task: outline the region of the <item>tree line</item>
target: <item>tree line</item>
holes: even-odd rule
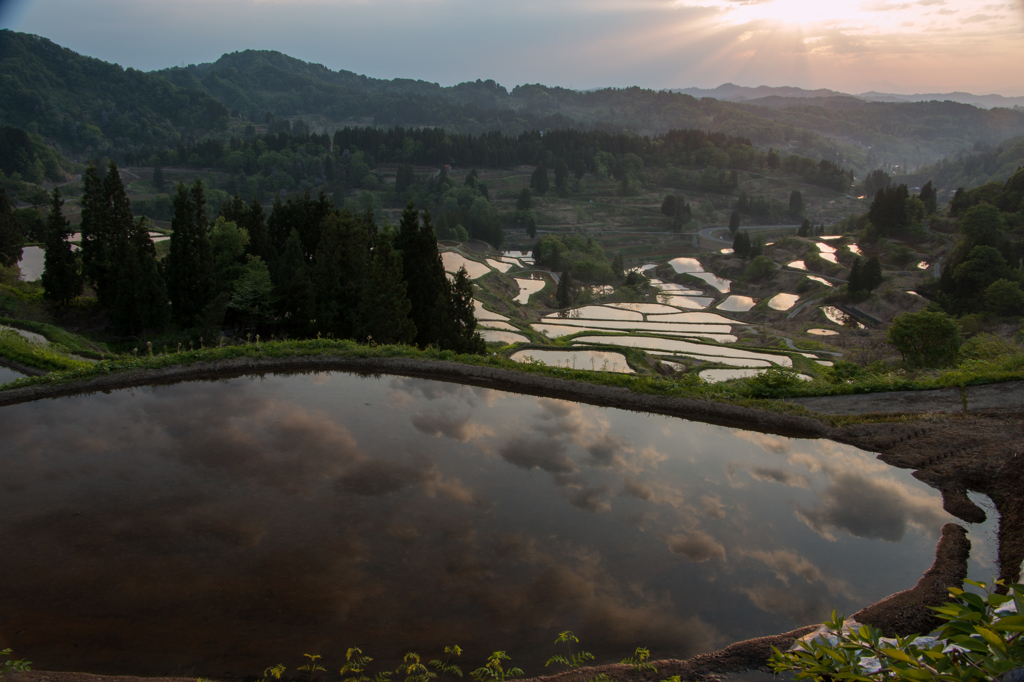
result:
[[[359,215],[336,207],[326,195],[275,201],[268,215],[256,197],[248,204],[236,195],[212,222],[206,213],[204,183],[177,184],[169,255],[159,260],[144,217],[135,220],[116,165],[112,161],[102,181],[94,165],[84,172],[80,256],[71,252],[71,229],[62,213],[60,191],[54,189],[47,226],[47,246],[43,285],[46,299],[64,305],[89,286],[117,333],[127,336],[174,331],[229,329],[254,334],[295,337],[328,336],[380,343],[412,343],[460,352],[482,352],[485,344],[476,329],[471,282],[463,268],[451,279],[444,273],[429,210],[418,211],[412,202],[406,206],[399,225],[378,225],[371,209]]]

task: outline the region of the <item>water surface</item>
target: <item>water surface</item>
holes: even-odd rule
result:
[[[20,270],[19,280],[29,282],[40,280],[44,268],[45,254],[44,249],[36,246],[27,246],[23,248],[21,260],[17,263]]]
[[[7,383],[25,377],[26,375],[22,373],[4,366],[0,365],[0,384]]]
[[[346,647],[358,645],[388,670],[406,650],[432,657],[456,642],[465,649],[464,667],[477,668],[491,651],[503,649],[530,675],[542,674],[557,631],[571,628],[604,664],[646,645],[655,657],[686,657],[739,639],[777,633],[824,618],[834,606],[845,614],[915,583],[931,562],[941,525],[950,520],[936,491],[854,448],[828,441],[796,440],[652,415],[426,380],[326,373],[186,383],[35,402],[0,408],[0,614],[0,640],[41,669],[222,678],[254,676],[280,661],[294,671],[305,653],[319,653],[329,672],[341,667]]]

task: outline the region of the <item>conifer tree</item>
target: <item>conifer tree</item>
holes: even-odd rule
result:
[[[440,327],[437,344],[442,350],[452,350],[459,353],[470,353],[479,354],[485,351],[485,343],[476,328],[473,298],[472,283],[464,267],[460,267],[452,281],[446,281],[447,290],[438,301],[438,307],[441,312],[438,327]]]
[[[18,263],[22,257],[24,238],[24,233],[20,222],[17,218],[4,188],[0,187],[0,266],[10,267]]]
[[[306,262],[303,253],[301,240],[297,231],[293,229],[285,244],[285,249],[280,259],[278,271],[278,284],[276,288],[280,314],[286,321],[286,327],[296,334],[302,334],[307,331],[314,317],[314,299],[312,283],[312,270]]]
[[[340,216],[330,215],[324,220],[313,272],[316,319],[316,326],[323,334],[330,334],[338,338],[353,338],[361,327],[360,312],[368,277],[370,252],[367,233],[361,217],[354,216],[346,208]]]
[[[557,158],[554,169],[554,184],[557,191],[563,194],[567,191],[568,168],[565,162],[562,158]]]
[[[80,295],[82,291],[82,281],[78,265],[78,260],[69,241],[71,233],[70,225],[62,213],[63,201],[59,188],[54,188],[47,222],[46,243],[42,281],[45,299],[61,306],[67,306],[71,300]]]
[[[213,261],[205,211],[205,201],[201,181],[197,179],[190,192],[183,182],[179,183],[174,203],[175,215],[172,221],[172,232],[170,250],[166,263],[167,283],[175,323],[184,328],[197,324],[203,311],[213,297]]]
[[[165,185],[165,180],[162,168],[158,163],[154,168],[152,182],[157,192],[163,192]]]
[[[395,248],[400,252],[404,280],[407,286],[407,293],[412,304],[411,317],[417,329],[416,344],[421,347],[437,343],[438,335],[436,328],[441,311],[439,305],[447,291],[448,282],[438,250],[429,212],[424,210],[422,224],[414,203],[410,200],[403,211],[398,233],[395,237]]]
[[[545,195],[549,188],[549,182],[547,172],[547,167],[542,161],[534,171],[531,176],[530,189],[534,191],[539,195]]]
[[[573,280],[572,282],[571,270],[567,268],[561,274],[556,292],[555,303],[557,308],[564,309],[570,307],[573,303],[572,298]]]
[[[751,242],[749,237],[745,231],[738,231],[734,237],[733,246],[734,253],[742,258],[746,258],[750,252],[751,246]]]
[[[740,226],[741,220],[740,212],[737,210],[733,210],[730,216],[729,229],[731,234],[735,235],[738,230]]]
[[[410,316],[412,305],[407,294],[407,285],[402,276],[402,266],[398,255],[393,249],[391,232],[377,235],[370,278],[363,301],[362,328],[358,338],[370,338],[375,342],[383,344],[411,344],[416,338],[416,327]]]
[[[157,265],[155,247],[148,233],[148,223],[144,217],[133,225],[123,241],[117,258],[116,289],[115,299],[109,311],[110,316],[115,326],[121,333],[132,335],[163,328],[169,320],[167,287]]]
[[[108,242],[107,213],[103,198],[103,187],[98,170],[95,165],[90,164],[83,175],[83,190],[80,230],[81,235],[82,278],[97,292],[99,280],[104,278],[107,267],[105,256],[105,246]]]

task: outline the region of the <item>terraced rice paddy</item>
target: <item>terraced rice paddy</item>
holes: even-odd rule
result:
[[[527,337],[521,334],[505,331],[486,329],[481,329],[480,333],[483,339],[487,342],[498,342],[507,344],[518,343],[524,343],[530,341]]]
[[[731,295],[716,306],[717,309],[729,312],[746,312],[753,308],[756,303],[753,298],[745,296]]]
[[[800,295],[784,293],[777,294],[768,301],[767,305],[774,310],[785,311],[791,309],[795,304],[799,298]]]
[[[697,343],[691,341],[642,336],[585,336],[575,339],[573,343],[613,345],[659,351],[712,361],[720,361],[719,358],[728,358],[752,361],[766,361],[785,367],[792,367],[792,360],[788,355],[764,353],[728,347]]]
[[[514,353],[510,358],[515,361],[528,363],[539,361],[549,366],[561,366],[578,369],[587,369],[630,374],[635,372],[628,365],[624,356],[619,353],[589,350],[546,350],[530,349]]]
[[[447,251],[441,254],[442,261],[446,272],[456,274],[460,267],[464,267],[470,279],[476,279],[490,273],[490,269],[487,265],[469,259],[455,252]]]
[[[546,279],[537,279],[515,278],[515,282],[519,285],[520,293],[512,300],[523,305],[528,305],[530,296],[542,290],[546,284]]]

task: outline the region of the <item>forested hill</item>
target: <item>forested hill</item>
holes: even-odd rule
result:
[[[632,87],[581,92],[540,85],[519,85],[510,91],[489,79],[449,86],[407,79],[376,79],[301,61],[278,52],[251,50],[227,54],[215,62],[145,73],[76,54],[44,38],[5,30],[0,31],[0,123],[38,134],[76,159],[105,154],[129,163],[183,143],[192,144],[208,136],[226,140],[251,122],[258,127],[269,124],[268,112],[279,124],[301,117],[311,131],[328,132],[348,126],[405,127],[440,127],[451,133],[480,135],[495,130],[515,137],[526,131],[569,129],[655,137],[670,130],[697,129],[748,139],[764,152],[770,147],[801,156],[828,161],[861,174],[879,167],[931,165],[949,154],[1024,134],[1024,110],[985,109],[949,102],[883,103],[832,97],[763,106]]]
[[[451,131],[476,134],[496,130],[515,135],[529,129],[573,128],[656,135],[672,129],[699,128],[748,137],[758,146],[782,148],[865,170],[882,165],[914,166],[934,162],[951,153],[970,148],[978,141],[990,144],[1024,132],[1024,110],[984,109],[953,102],[867,102],[848,97],[743,103],[693,97],[687,94],[631,88],[580,92],[541,85],[520,85],[509,91],[492,80],[469,82],[450,87],[406,79],[381,80],[311,64],[276,52],[249,50],[225,55],[215,62],[157,72],[183,87],[203,90],[246,119],[262,122],[268,112],[278,117],[304,117],[312,126],[327,129],[351,125],[402,126],[439,126]]]
[[[177,87],[163,77],[80,55],[45,38],[0,29],[0,123],[38,133],[68,154],[79,154],[91,149],[174,146],[183,135],[198,137],[227,128],[228,109],[205,92]]]

